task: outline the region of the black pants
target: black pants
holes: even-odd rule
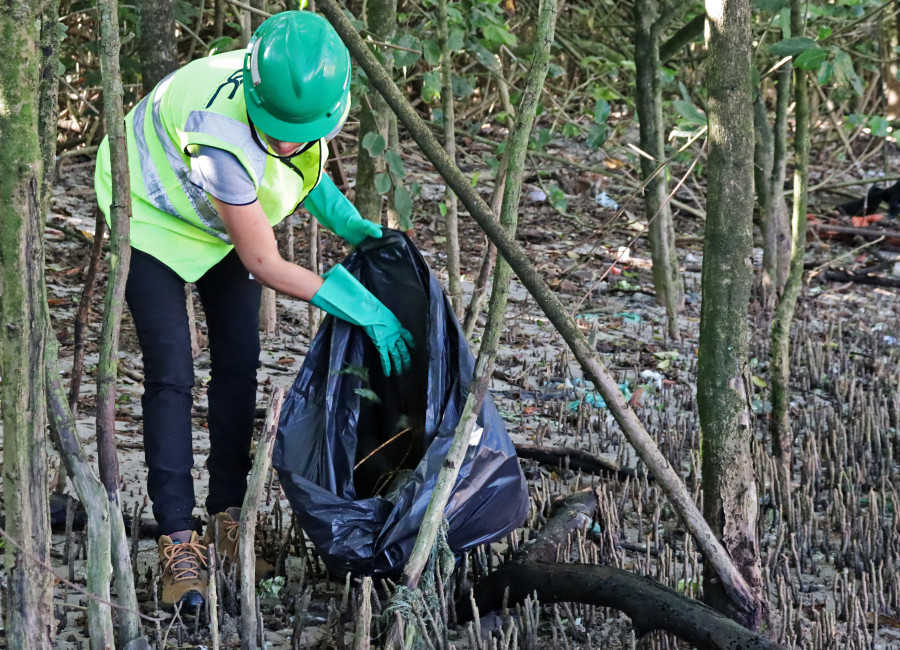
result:
[[[193,528],[194,489],[191,471],[194,465],[191,419],[194,372],[185,299],[185,282],[173,271],[149,255],[133,248],[126,297],[142,350],[145,376],[143,400],[145,460],[148,468],[148,490],[160,535]],[[234,250],[196,282],[206,316],[211,360],[210,380],[208,388],[210,453],[207,462],[210,492],[205,504],[210,515],[242,504],[249,470],[260,348],[257,321],[262,287],[250,277]]]

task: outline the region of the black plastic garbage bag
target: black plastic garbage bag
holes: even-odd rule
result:
[[[385,230],[383,238],[364,242],[342,264],[396,315],[416,340],[411,369],[398,376],[385,377],[375,348],[362,329],[328,316],[318,332],[283,407],[272,459],[300,524],[332,572],[399,574],[411,551],[435,483],[462,412],[475,362],[439,282],[430,272],[421,254],[403,233]],[[455,553],[500,538],[524,522],[528,501],[525,480],[502,420],[488,395],[445,513],[449,523],[448,544]]]

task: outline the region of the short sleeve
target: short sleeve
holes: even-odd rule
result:
[[[225,150],[207,146],[200,146],[196,154],[191,157],[189,178],[192,183],[222,202],[234,205],[247,205],[257,200],[257,192],[250,175],[235,155]]]

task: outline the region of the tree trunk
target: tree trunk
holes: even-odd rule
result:
[[[731,0],[707,0],[709,121],[708,202],[701,287],[702,293],[697,390],[697,398],[702,434],[702,469],[705,519],[719,537],[753,592],[750,611],[740,611],[728,596],[710,565],[705,565],[704,592],[708,603],[753,630],[763,621],[764,604],[760,597],[762,583],[757,530],[758,504],[751,446],[752,432],[749,421],[747,312],[752,281],[753,147],[753,123],[750,78],[750,3]]]
[[[119,601],[127,609],[121,610],[118,628],[120,641],[123,645],[140,636],[140,626],[128,543],[125,536],[119,498],[119,474],[116,453],[115,406],[118,348],[125,287],[130,261],[130,230],[131,204],[122,95],[123,91],[119,63],[120,41],[118,27],[118,0],[102,0],[98,2],[101,47],[100,58],[104,95],[104,115],[109,140],[112,175],[112,202],[109,207],[110,225],[110,269],[101,334],[97,384],[97,440],[100,477],[108,495],[111,530],[111,548],[116,589]]]
[[[611,374],[561,302],[551,290],[527,253],[496,221],[490,209],[473,187],[472,182],[446,157],[446,152],[376,59],[335,0],[318,0],[317,5],[336,30],[373,85],[387,100],[423,153],[455,192],[470,214],[497,248],[565,341],[589,378],[603,398],[626,438],[658,482],[688,531],[695,539],[706,560],[716,571],[726,590],[737,605],[752,609],[755,596],[723,547],[704,520],[680,476],[675,471],[628,404]]]
[[[17,546],[7,543],[4,550],[7,590],[5,631],[8,648],[50,648],[53,622],[52,577],[37,562],[50,564],[50,545],[46,427],[46,410],[44,402],[44,350],[48,328],[43,287],[43,251],[41,199],[43,177],[38,127],[40,52],[38,45],[42,2],[18,2],[0,13],[0,23],[8,48],[17,55],[6,57],[2,72],[0,94],[4,99],[4,108],[0,112],[0,285],[0,365],[3,436],[3,488],[7,533]]]
[[[772,129],[769,123],[767,108],[764,96],[764,88],[761,84],[756,90],[756,96],[754,104],[754,127],[755,135],[754,158],[754,184],[763,239],[763,265],[759,280],[759,298],[767,312],[771,310],[770,303],[774,305],[774,277],[769,258],[774,250],[774,242],[769,242],[770,225],[769,220],[772,197],[772,175],[774,163],[774,141]]]
[[[136,0],[139,30],[138,39],[138,47],[141,54],[141,80],[143,95],[149,94],[162,79],[178,68],[179,61],[176,45],[174,13],[171,0]]]
[[[449,46],[449,34],[447,0],[438,0],[438,34],[441,50],[441,92],[444,144],[451,160],[456,164],[455,111],[452,84],[452,53]],[[463,300],[460,273],[460,256],[458,222],[458,201],[455,194],[448,187],[445,196],[446,213],[445,221],[448,283],[450,301],[457,318],[461,318],[463,314]]]
[[[491,379],[492,370],[504,324],[511,272],[509,264],[504,260],[498,260],[495,271],[488,322],[479,351],[468,396],[452,442],[439,474],[412,552],[403,572],[403,585],[411,590],[416,588],[434,544],[451,491],[454,486]],[[514,237],[517,224],[526,153],[539,101],[548,70],[558,10],[556,0],[541,0],[540,4],[534,55],[519,108],[517,119],[509,140],[509,164],[500,222],[509,236]],[[402,648],[402,621],[398,615],[388,638],[387,648]]]
[[[109,520],[109,505],[104,488],[94,473],[77,435],[74,415],[68,407],[60,379],[58,364],[58,343],[53,335],[47,337],[46,362],[46,388],[51,434],[77,494],[87,513],[87,546],[86,579],[88,591],[98,598],[87,600],[87,622],[92,648],[109,648],[115,646],[111,607],[106,603],[110,602],[110,587],[112,579],[111,552],[111,532]]]
[[[684,296],[678,265],[672,214],[667,198],[668,190],[665,170],[657,173],[658,167],[665,161],[664,126],[662,111],[661,72],[659,49],[658,6],[656,0],[636,0],[634,5],[635,35],[636,103],[640,126],[640,148],[651,157],[640,156],[643,180],[647,183],[644,192],[646,217],[649,221],[649,239],[651,247],[653,278],[658,303],[666,307],[668,334],[673,340],[681,339],[676,314],[683,308]]]
[[[770,200],[768,213],[765,219],[765,243],[763,264],[766,274],[772,279],[773,289],[767,303],[770,308],[781,294],[785,285],[790,262],[790,234],[784,190],[787,161],[787,135],[788,109],[791,102],[791,76],[792,66],[790,62],[783,64],[777,78],[777,88],[776,111],[774,126],[774,156],[770,189]]]
[[[385,146],[390,142],[390,126],[392,119],[396,124],[396,119],[380,93],[364,93],[361,105],[358,137],[357,172],[354,203],[363,217],[377,223],[382,223],[382,195],[375,186],[375,175],[386,173],[386,164],[382,155],[371,156],[361,143],[368,133],[379,133],[384,140]],[[370,0],[366,5],[366,19],[367,29],[376,40],[389,41],[394,35],[396,27],[396,0]],[[391,71],[393,67],[393,51],[389,48],[379,48],[378,55],[386,70]]]
[[[50,0],[44,8],[41,18],[41,28],[40,35],[42,55],[39,89],[39,139],[42,153],[43,173],[41,195],[41,216],[45,221],[49,210],[49,203],[54,176],[58,129],[58,89],[59,83],[57,73],[60,45],[63,34],[58,14],[59,0]]]
[[[771,353],[772,357],[771,374],[772,385],[770,426],[773,454],[779,461],[777,465],[782,494],[782,511],[790,519],[792,510],[791,493],[791,472],[793,441],[789,416],[790,388],[790,328],[798,296],[802,287],[803,261],[806,243],[808,170],[810,145],[809,138],[809,109],[806,74],[804,70],[794,67],[795,132],[794,143],[795,161],[792,224],[792,245],[790,274],[776,308],[771,331]],[[791,0],[791,18],[792,34],[802,34],[803,24],[799,0]]]

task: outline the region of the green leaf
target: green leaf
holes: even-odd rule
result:
[[[436,42],[432,40],[427,40],[423,42],[424,58],[429,65],[436,66],[440,64],[441,56],[441,52],[440,48]]]
[[[751,8],[771,14],[776,14],[786,6],[788,0],[752,0]]]
[[[567,122],[567,123],[563,125],[562,133],[564,137],[568,138],[572,138],[578,136],[580,130],[576,124],[571,122]]]
[[[611,108],[609,102],[605,99],[596,99],[593,115],[595,124],[605,124],[610,114]]]
[[[767,388],[767,383],[763,379],[755,375],[751,375],[751,381],[756,387],[761,388]]]
[[[457,51],[463,49],[465,42],[465,31],[460,28],[454,28],[450,30],[448,41],[448,45],[451,51]]]
[[[439,210],[440,213],[442,217],[446,217],[448,212],[448,209],[446,203],[442,201],[438,204]]]
[[[358,395],[365,400],[375,403],[380,403],[381,401],[380,397],[372,390],[367,388],[355,388],[353,392]]]
[[[818,70],[817,79],[820,85],[824,85],[828,84],[831,80],[833,76],[833,63],[830,61],[826,61]]]
[[[390,189],[392,185],[390,175],[387,173],[379,173],[375,175],[374,182],[375,187],[378,192],[382,194],[386,194]]]
[[[363,137],[362,144],[363,148],[366,149],[370,156],[377,157],[383,154],[386,148],[386,142],[384,138],[380,133],[372,131],[368,133]]]
[[[558,184],[554,183],[549,189],[549,194],[548,199],[554,209],[561,213],[565,213],[568,205],[567,197]]]
[[[810,71],[818,69],[821,64],[827,60],[830,54],[829,50],[817,46],[804,51],[794,59],[794,65],[804,70]]]
[[[398,153],[392,150],[387,150],[384,154],[384,158],[387,163],[389,170],[396,180],[402,179],[405,175],[405,171],[402,159],[401,158]]]
[[[500,45],[515,46],[517,41],[515,35],[509,32],[505,27],[498,24],[489,24],[483,26],[482,31],[485,39],[493,43]]]
[[[833,63],[834,68],[833,70],[834,82],[838,84],[842,83],[849,82],[857,94],[861,95],[863,90],[861,82],[854,69],[852,59],[848,53],[833,46],[832,51],[834,52]]]
[[[394,208],[400,218],[400,226],[403,231],[412,228],[412,222],[411,217],[413,205],[412,195],[403,185],[399,185],[394,188]]]
[[[394,65],[399,68],[408,67],[417,62],[422,56],[420,42],[416,37],[410,34],[404,34],[401,38],[392,40],[394,44],[412,51],[398,50],[394,50],[393,54],[394,60]]]
[[[466,49],[467,53],[472,54],[482,66],[490,70],[499,71],[500,65],[496,55],[476,41],[471,40]]]
[[[429,104],[441,97],[441,80],[439,71],[428,71],[424,76],[421,94],[423,101]]]
[[[872,135],[876,137],[886,137],[890,135],[890,122],[884,117],[880,115],[876,115],[871,117],[869,121],[869,127]]]
[[[674,107],[683,118],[691,125],[704,126],[707,124],[707,118],[703,112],[692,103],[681,100],[674,100],[672,103]]]
[[[590,128],[586,142],[590,148],[595,150],[602,146],[606,141],[608,137],[608,126],[605,124],[595,124]]]
[[[811,48],[817,47],[816,42],[811,38],[803,37],[797,38],[788,38],[774,43],[767,48],[772,55],[781,57],[788,56],[796,56]]]
[[[349,364],[340,370],[332,371],[331,374],[336,376],[347,375],[355,376],[361,379],[363,383],[368,384],[369,382],[369,371],[367,367],[357,365]]]
[[[208,45],[210,49],[209,54],[211,55],[223,52],[230,51],[234,42],[234,39],[228,36],[222,36],[215,39]]]
[[[452,88],[454,96],[460,98],[464,98],[473,94],[475,89],[472,81],[469,77],[464,77],[453,74],[452,77]]]

